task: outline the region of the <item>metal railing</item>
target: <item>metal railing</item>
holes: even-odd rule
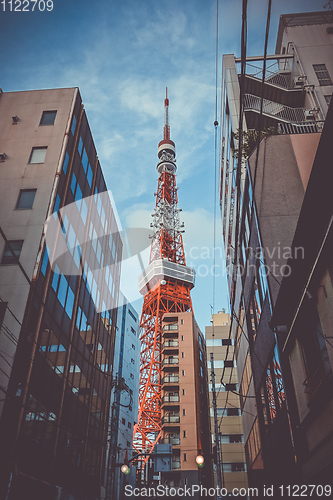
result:
[[[278,131],[282,134],[294,134],[315,133],[319,133],[322,129],[322,122],[309,121],[311,122],[288,123],[280,122],[278,125]]]
[[[169,394],[162,397],[162,403],[180,402],[179,401],[179,394]]]
[[[180,423],[180,418],[179,414],[167,414],[162,417],[162,424],[167,423]]]
[[[166,358],[162,360],[162,366],[171,364],[179,364],[179,358],[177,357],[168,357],[170,358]]]
[[[308,117],[312,117],[313,110],[310,108],[292,108],[282,104],[267,100],[268,99],[263,99],[263,113],[270,116],[283,121],[291,123],[295,123],[306,122]],[[244,110],[251,110],[260,112],[261,100],[260,96],[256,96],[249,94],[244,94]],[[312,119],[314,120],[314,116]]]
[[[161,442],[163,444],[180,445],[180,437],[166,437],[162,439]]]
[[[162,385],[168,383],[179,383],[179,376],[177,375],[172,375],[168,376],[165,376],[162,380]]]
[[[266,67],[265,76],[265,82],[279,87],[287,90],[291,90],[297,88],[302,88],[302,86],[298,86],[298,78],[291,75],[291,71],[290,70],[292,62],[293,61],[289,58],[284,60],[275,61],[271,64]],[[246,75],[256,79],[262,81],[263,72],[263,68],[250,63],[246,63],[246,67],[245,71]]]
[[[165,341],[162,345],[162,349],[164,349],[166,347],[178,347],[179,345],[178,340],[167,340],[169,341]]]
[[[163,326],[162,331],[162,332],[170,330],[178,330],[178,323],[171,323],[173,324],[168,324]]]

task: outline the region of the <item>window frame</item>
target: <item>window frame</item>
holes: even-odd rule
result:
[[[312,66],[319,84],[319,86],[329,86],[333,85],[332,80],[329,73],[325,63],[322,63],[318,64],[313,64]],[[322,68],[319,67],[321,66]],[[326,73],[325,75],[323,74]]]
[[[37,188],[29,188],[25,189],[20,189],[16,204],[15,209],[16,210],[31,210],[33,207],[34,202],[37,190]],[[34,192],[35,194],[33,198],[31,206],[27,207],[23,207],[19,206],[20,204],[22,193],[27,193],[30,192]]]
[[[40,121],[39,126],[50,126],[54,125],[54,123],[56,118],[57,112],[57,110],[46,110],[42,112],[42,115]],[[54,113],[53,123],[42,123],[43,121],[44,116],[49,116]]]
[[[32,147],[29,159],[29,164],[44,164],[45,162],[45,160],[48,146],[37,146],[36,147]],[[38,161],[32,161],[33,157],[35,151],[39,151],[41,150],[45,150],[45,154],[42,162]]]
[[[24,241],[25,240],[8,240],[5,244],[3,250],[1,258],[0,265],[16,265],[17,263],[12,254],[10,248],[9,250],[9,245],[11,246],[18,260],[19,260],[21,254]],[[13,247],[13,243],[21,243],[21,247],[20,245],[18,256]],[[4,260],[6,252],[8,252],[11,257],[11,260],[7,262],[4,262]]]

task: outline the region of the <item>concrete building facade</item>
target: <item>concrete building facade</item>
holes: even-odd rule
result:
[[[303,258],[302,249],[292,245],[309,180],[318,150],[332,90],[332,12],[281,15],[277,44],[277,54],[268,56],[265,82],[262,87],[262,56],[247,58],[242,89],[237,67],[241,60],[229,54],[223,57],[221,155],[221,209],[231,305],[231,318],[240,387],[243,427],[249,484],[260,485],[264,483],[294,484],[303,479],[291,426],[291,409],[294,393],[286,391],[287,367],[283,368],[285,359],[281,349],[279,333],[271,319],[282,282],[289,271],[289,259]],[[238,133],[241,95],[243,106],[243,150],[238,151]],[[266,129],[257,158],[256,151],[256,131]],[[242,154],[243,162],[237,162]]]
[[[208,365],[211,369],[210,359],[213,352],[214,371],[216,382],[215,386],[217,409],[220,456],[220,461],[222,465],[222,487],[227,489],[230,494],[234,488],[247,488],[247,480],[246,465],[240,403],[238,378],[234,353],[234,339],[230,337],[230,315],[221,311],[217,314],[213,314],[211,324],[205,328]],[[214,418],[212,385],[210,382],[209,389],[210,414],[212,437],[212,446],[216,445],[214,430]]]
[[[0,199],[0,293],[2,304],[1,327],[1,386],[0,455],[2,475],[1,495],[9,500],[27,496],[34,499],[61,498],[94,498],[103,492],[106,448],[112,379],[112,369],[122,246],[115,210],[108,193],[78,88],[1,93],[0,98],[0,142],[1,146]]]

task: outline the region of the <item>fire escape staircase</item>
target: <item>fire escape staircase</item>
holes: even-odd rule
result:
[[[292,76],[290,71],[278,71],[272,72],[268,71],[265,79],[263,109],[263,116],[266,117],[265,126],[277,126],[278,130],[283,133],[295,133],[318,132],[314,112],[311,108],[304,108],[304,96],[303,81],[301,77],[295,78]],[[258,122],[254,115],[259,115],[260,111],[262,74],[262,69],[253,66],[247,70],[245,80],[244,109],[248,115],[253,113],[252,117],[249,115],[249,128],[256,128]]]

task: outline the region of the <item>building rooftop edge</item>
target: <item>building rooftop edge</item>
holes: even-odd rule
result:
[[[328,24],[333,23],[333,11],[317,11],[315,12],[307,12],[284,14],[280,16],[279,26],[278,31],[275,54],[280,53],[281,47],[282,38],[284,29],[287,27],[304,26],[309,25]]]

